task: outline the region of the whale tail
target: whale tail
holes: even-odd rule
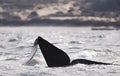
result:
[[[41,37],[39,37],[35,40],[33,50],[34,50],[31,55],[28,61],[30,61],[34,56],[37,50],[37,46],[39,45],[41,51],[48,66],[49,67],[62,67],[72,65],[79,64],[77,63],[90,65],[94,64],[98,64],[101,65],[99,64],[108,65],[113,65],[110,63],[98,62],[90,60],[84,59],[76,59],[71,62],[70,63],[70,58],[69,57],[65,52],[58,48],[53,45]]]
[[[69,57],[65,52],[58,48],[53,45],[47,41],[40,37],[38,37],[38,43],[42,53],[49,68],[50,67],[55,67],[66,66],[70,64],[70,58]]]

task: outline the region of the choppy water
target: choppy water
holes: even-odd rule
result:
[[[56,46],[63,50],[70,56],[71,60],[79,58],[82,58],[97,61],[112,63],[116,64],[120,64],[120,31],[118,30],[106,30],[102,31],[98,30],[93,30],[95,31],[85,28],[66,28],[42,27],[28,27],[30,28],[25,27],[7,28],[4,27],[0,28],[0,76],[119,76],[120,74],[120,65],[88,65],[78,64],[73,66],[65,67],[51,68],[47,67],[47,66],[41,53],[39,49],[39,47],[37,53],[31,63],[32,64],[27,65],[23,65],[31,53],[32,50],[31,49],[33,45],[34,40],[39,36],[40,36],[47,40]]]

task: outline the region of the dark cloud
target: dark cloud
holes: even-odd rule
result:
[[[95,11],[119,11],[120,9],[120,0],[85,0],[85,3],[92,3],[91,8]]]

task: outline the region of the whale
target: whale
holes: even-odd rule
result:
[[[85,59],[76,59],[71,61],[69,56],[66,54],[68,53],[66,53],[62,50],[57,47],[51,43],[39,36],[35,41],[34,44],[34,51],[31,55],[30,60],[29,58],[27,62],[29,62],[34,56],[37,50],[38,45],[44,58],[46,62],[48,67],[62,67],[78,64],[79,62],[79,64],[94,65],[94,64],[101,65],[111,65],[111,63],[107,63],[94,61]]]

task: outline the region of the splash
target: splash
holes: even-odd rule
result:
[[[32,48],[31,54],[27,60],[24,64],[24,65],[28,65],[35,55],[37,51],[38,43],[37,39],[36,39]]]

